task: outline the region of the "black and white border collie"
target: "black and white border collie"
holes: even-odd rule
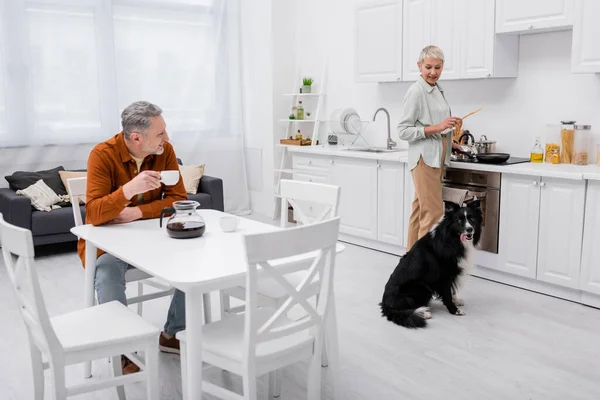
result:
[[[396,324],[409,328],[426,327],[426,319],[432,318],[428,306],[433,296],[438,296],[452,315],[464,315],[463,311],[456,306],[463,306],[462,300],[456,299],[453,295],[458,287],[460,277],[467,273],[473,262],[474,248],[480,241],[483,218],[480,201],[475,200],[462,207],[452,203],[446,203],[446,212],[438,224],[429,232],[415,243],[411,249],[402,257],[386,284],[382,300],[380,304],[382,315]]]

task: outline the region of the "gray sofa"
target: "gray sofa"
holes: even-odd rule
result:
[[[78,239],[69,231],[74,225],[73,213],[71,207],[65,207],[48,212],[44,211],[39,211],[33,208],[30,201],[27,197],[19,195],[11,188],[0,188],[0,211],[6,222],[31,230],[33,237],[34,245],[40,245],[74,241]],[[221,179],[204,175],[201,179],[197,194],[188,194],[188,199],[197,201],[201,204],[200,208],[224,211],[223,183]],[[84,206],[80,206],[83,218],[85,218]]]

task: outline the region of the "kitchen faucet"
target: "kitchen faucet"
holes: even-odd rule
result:
[[[380,111],[384,111],[387,117],[387,149],[390,150],[397,145],[397,143],[391,139],[390,123],[390,119],[389,112],[384,108],[380,108],[378,109],[377,109],[373,117],[373,121],[375,121],[376,117],[379,112]]]

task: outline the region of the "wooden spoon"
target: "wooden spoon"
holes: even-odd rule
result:
[[[461,119],[463,119],[463,120],[472,115],[477,113],[478,112],[482,110],[482,108],[480,108],[476,110],[469,113]]]

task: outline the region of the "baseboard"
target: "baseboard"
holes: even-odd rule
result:
[[[390,244],[372,239],[362,238],[356,236],[340,233],[338,237],[340,241],[351,244],[383,252],[400,256],[405,254],[406,250],[403,246],[395,245]]]

